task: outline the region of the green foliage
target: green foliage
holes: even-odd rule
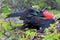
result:
[[[50,32],[49,33],[49,29],[48,30],[46,27],[45,32],[48,36]]]
[[[50,24],[50,25],[53,29],[55,26],[55,24]]]
[[[26,36],[37,36],[36,32],[29,30],[26,31]],[[33,30],[33,29],[32,28],[32,30]]]
[[[57,4],[57,9],[60,10],[60,0],[56,0]]]
[[[0,31],[0,38],[3,38],[4,36]]]
[[[59,40],[60,35],[59,37],[60,34],[58,33],[51,33],[53,34],[49,34],[44,37],[45,40],[56,40],[54,39]]]
[[[58,14],[56,14],[56,19],[59,19],[60,17],[60,13]]]
[[[3,18],[7,17],[7,16],[9,13],[11,9],[8,7],[4,7],[0,9],[2,9],[1,17]]]
[[[2,22],[2,27],[6,30],[11,30],[12,29],[8,23],[9,22],[4,22],[3,24]]]
[[[39,9],[39,7],[40,6],[36,5],[31,6],[35,9]]]
[[[45,31],[46,35],[44,36],[44,40],[59,40],[60,34],[60,33],[57,33],[56,26],[55,28],[56,24],[59,24],[57,23],[53,24],[52,23],[50,29],[48,28],[47,30],[47,27]],[[50,31],[51,28],[51,32],[53,29],[54,31],[52,34]]]
[[[28,29],[28,30],[26,29],[26,31],[21,31],[26,33],[21,33],[19,34],[19,32],[21,32],[20,30],[17,30],[18,31],[12,30],[10,31],[10,29],[12,29],[11,26],[9,25],[9,22],[3,22],[2,20],[0,20],[0,24],[1,26],[0,27],[4,28],[1,30],[0,34],[1,35],[0,38],[4,37],[4,35],[2,33],[4,33],[4,32],[2,32],[3,31],[5,30],[7,32],[9,31],[10,34],[12,34],[12,35],[10,35],[10,37],[7,40],[12,40],[15,37],[22,40],[22,39],[27,39],[28,40],[29,36],[31,37],[31,36],[37,36],[37,33],[33,29]],[[57,33],[57,30],[54,28],[55,24],[58,24],[59,23],[51,24],[51,27],[50,28],[53,28],[53,30],[55,29],[55,32],[51,33],[50,30],[48,28],[46,28],[45,33],[46,35],[43,35],[43,38],[44,40],[54,40],[56,39],[59,40],[60,34],[59,33]],[[16,32],[17,34],[13,33]],[[26,38],[24,36],[26,36]],[[2,26],[1,23],[2,23]],[[2,33],[1,33],[2,32]]]
[[[9,13],[10,9],[11,8],[5,7],[3,9],[2,7],[2,12],[5,13]]]

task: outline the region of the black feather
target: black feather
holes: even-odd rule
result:
[[[5,18],[16,17],[21,16],[21,13],[12,13],[6,16],[8,17]]]

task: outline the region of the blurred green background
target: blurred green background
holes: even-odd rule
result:
[[[22,11],[27,8],[32,7],[39,10],[43,7],[46,6],[48,6],[48,10],[60,10],[60,0],[0,0],[0,13],[2,13],[4,11],[3,8],[10,8],[12,10],[9,12],[18,12]]]

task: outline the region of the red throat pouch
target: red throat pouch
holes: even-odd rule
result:
[[[52,13],[47,12],[49,11],[44,11],[43,14],[45,18],[49,19],[53,19],[54,15],[52,15]]]

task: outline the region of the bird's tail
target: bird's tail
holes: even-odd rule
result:
[[[18,17],[21,16],[21,13],[12,13],[8,15],[7,16],[6,18],[14,17]]]

